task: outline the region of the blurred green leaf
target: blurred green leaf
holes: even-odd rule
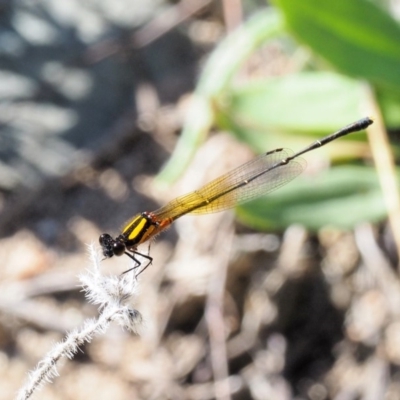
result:
[[[283,12],[289,29],[303,42],[310,46],[315,52],[327,60],[343,72],[352,76],[365,78],[377,86],[386,90],[400,92],[400,75],[399,71],[400,59],[400,27],[398,23],[380,8],[370,1],[362,0],[337,0],[331,1],[309,0],[274,0]]]
[[[309,71],[235,86],[232,79],[250,54],[267,41],[284,35],[282,18],[271,9],[258,15],[221,43],[207,62],[194,96],[177,149],[160,177],[163,183],[168,183],[177,178],[213,125],[229,130],[259,152],[288,145],[296,150],[309,143],[310,137],[331,133],[361,117],[360,112],[366,96],[364,83],[332,72]],[[328,3],[315,0],[274,0],[283,12],[288,28],[319,55],[348,75],[363,78],[374,85],[385,116],[393,126],[398,126],[400,103],[400,28],[397,22],[372,2],[365,0],[336,0]],[[303,177],[269,196],[267,200],[260,199],[237,209],[239,220],[258,229],[282,229],[293,223],[300,223],[311,229],[318,229],[327,224],[349,229],[361,221],[378,221],[387,216],[376,174],[371,168],[353,166],[336,168],[324,172],[314,179]],[[343,157],[357,157],[364,154],[366,143],[353,141],[363,133],[358,133],[325,147],[327,151],[341,147]]]
[[[342,166],[325,171],[314,177],[308,177],[304,175],[281,189],[265,197],[243,205],[236,208],[238,219],[244,224],[260,230],[283,229],[291,224],[301,224],[311,230],[317,230],[325,226],[329,225],[345,229],[349,229],[362,222],[368,221],[375,222],[384,219],[386,215],[386,211],[376,172],[373,168],[353,166]]]
[[[383,116],[385,121],[385,124],[388,129],[398,129],[400,126],[400,93],[396,93],[384,91],[376,91],[376,97],[378,102]],[[400,66],[399,68],[399,74],[400,72]]]
[[[219,124],[223,129],[230,130],[239,138],[247,143],[257,152],[262,152],[276,145],[276,137],[273,133],[279,133],[281,140],[279,146],[285,146],[287,141],[282,133],[293,132],[319,135],[333,132],[358,118],[365,117],[359,111],[365,95],[365,91],[361,83],[338,74],[327,72],[305,72],[267,80],[254,82],[232,89],[227,95],[222,98],[216,117]]]
[[[159,184],[168,184],[176,180],[190,161],[195,151],[205,138],[215,121],[214,108],[215,99],[230,85],[232,78],[248,57],[265,42],[283,33],[283,26],[281,16],[274,10],[270,8],[259,13],[234,32],[224,39],[213,52],[205,66],[190,105],[180,139],[172,156],[157,179]]]

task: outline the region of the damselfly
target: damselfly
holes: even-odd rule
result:
[[[114,238],[107,233],[102,234],[99,239],[105,258],[125,254],[135,261],[137,267],[141,265],[140,261],[134,255],[144,256],[149,261],[142,271],[152,262],[152,257],[137,251],[139,245],[150,240],[168,227],[177,219],[186,214],[202,214],[218,212],[252,200],[262,195],[270,192],[284,185],[296,177],[304,170],[306,163],[300,156],[350,133],[365,129],[374,122],[368,117],[351,124],[328,136],[316,141],[296,154],[287,149],[279,148],[263,154],[212,181],[194,192],[176,198],[163,207],[151,212],[146,211],[136,215],[124,226],[120,235]]]

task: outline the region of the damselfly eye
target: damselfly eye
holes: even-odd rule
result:
[[[109,234],[105,233],[101,235],[100,234],[99,241],[100,245],[102,246],[103,254],[106,258],[109,258],[113,256],[114,255],[113,246],[114,239],[109,235]]]
[[[99,240],[100,245],[105,246],[110,243],[111,239],[112,239],[110,235],[106,233],[100,235]]]

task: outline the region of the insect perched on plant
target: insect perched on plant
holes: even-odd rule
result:
[[[332,134],[314,142],[307,147],[294,154],[291,150],[280,148],[268,152],[261,155],[214,180],[197,190],[177,198],[155,211],[150,212],[146,211],[136,215],[125,225],[120,235],[114,238],[107,233],[102,234],[99,239],[105,258],[127,254],[137,265],[126,272],[142,265],[135,255],[140,255],[149,261],[142,271],[153,261],[151,256],[136,251],[139,245],[150,240],[168,227],[177,219],[186,214],[205,214],[221,211],[249,201],[274,190],[284,185],[296,177],[304,170],[306,163],[300,156],[308,152],[323,146],[342,136],[365,129],[374,122],[371,118],[366,117],[347,126]]]

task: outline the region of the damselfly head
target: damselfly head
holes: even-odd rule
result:
[[[100,245],[102,246],[103,254],[106,258],[110,258],[114,255],[118,256],[123,255],[126,249],[124,243],[111,237],[109,234],[105,233],[101,235],[100,234],[99,241]]]

